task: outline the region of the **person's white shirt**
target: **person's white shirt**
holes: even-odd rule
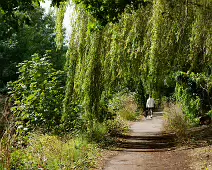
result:
[[[146,106],[148,108],[153,108],[155,103],[154,99],[150,97],[149,97],[147,101]]]

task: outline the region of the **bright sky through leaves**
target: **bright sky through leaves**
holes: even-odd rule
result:
[[[63,26],[66,30],[65,40],[68,41],[69,41],[70,37],[71,31],[72,30],[70,24],[70,19],[73,12],[73,6],[71,5],[72,3],[70,2],[70,5],[68,5],[65,15],[63,23]],[[41,3],[41,7],[43,7],[44,8],[46,13],[50,12],[50,10],[54,10],[53,6],[52,8],[51,6],[50,8],[51,2],[50,0],[45,0],[44,4],[42,1]]]

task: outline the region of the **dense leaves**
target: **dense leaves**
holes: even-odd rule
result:
[[[8,29],[7,24],[6,26],[4,22],[4,18],[0,13],[0,21],[1,25],[0,30],[0,61],[1,65],[0,70],[0,89],[5,91],[6,82],[17,79],[18,75],[16,74],[17,70],[16,65],[20,62],[27,59],[31,59],[31,54],[38,53],[42,55],[47,54],[52,56],[52,62],[54,63],[54,67],[58,69],[62,69],[65,60],[64,53],[65,50],[62,48],[56,51],[55,34],[54,32],[55,28],[55,23],[54,18],[52,14],[44,14],[44,9],[36,8],[32,11],[27,13],[31,20],[31,25],[23,24],[16,32],[14,29],[11,35],[5,33]]]
[[[211,104],[212,98],[212,76],[208,77],[201,73],[201,74],[179,72],[176,76],[176,83],[177,81],[175,95],[176,96],[176,100],[182,104],[183,110],[186,115],[192,119],[193,119],[202,115],[209,112],[212,108],[212,102]]]
[[[73,0],[76,5],[73,12],[72,29],[72,33],[67,54],[65,70],[67,74],[67,80],[65,90],[65,96],[62,104],[63,106],[62,120],[67,128],[73,127],[79,116],[93,128],[96,121],[103,122],[108,116],[108,105],[110,100],[114,94],[123,90],[130,92],[135,92],[137,100],[140,106],[144,107],[145,101],[147,94],[152,94],[159,106],[161,98],[165,95],[168,97],[172,96],[175,90],[176,100],[188,107],[183,110],[189,115],[198,116],[200,112],[208,112],[211,108],[210,99],[210,90],[212,67],[212,41],[211,32],[212,14],[210,10],[212,7],[212,1],[202,0],[197,2],[192,0],[178,0],[174,1],[164,0],[153,0],[149,1],[135,0],[119,0],[115,1],[103,0]],[[62,48],[64,39],[62,26],[65,12],[68,2],[61,0],[52,0],[52,4],[58,6],[57,10],[56,41],[58,49]],[[177,71],[188,72],[193,72],[187,83],[181,84],[183,80],[179,76],[176,81],[173,77]],[[16,45],[20,41],[12,41],[14,45],[10,48],[17,50]],[[6,9],[2,8],[1,13],[3,17]],[[17,36],[12,34],[11,39]],[[190,100],[190,104],[184,102]],[[10,45],[7,41],[6,46]],[[33,46],[29,44],[28,48]],[[33,96],[30,101],[34,99]]]
[[[36,128],[42,128],[42,131],[51,131],[55,132],[59,129],[58,126],[60,126],[62,114],[62,103],[64,92],[64,72],[55,70],[47,57],[40,57],[36,54],[32,57],[32,61],[26,61],[19,64],[19,73],[20,75],[18,80],[13,82],[9,84],[10,92],[12,94],[11,98],[14,104],[12,111],[16,117],[16,124],[28,129],[33,130]]]
[[[127,6],[129,6],[133,8],[135,10],[142,6],[146,6],[147,5],[147,1],[143,0],[99,0],[95,1],[91,0],[75,0],[73,1],[77,3],[75,4],[82,4],[86,11],[87,11],[95,18],[100,22],[100,25],[104,26],[109,22],[117,22],[119,18],[119,17],[125,10]]]
[[[8,28],[5,33],[5,34],[9,35],[16,31],[25,23],[30,24],[30,17],[27,13],[35,9],[36,6],[37,8],[39,4],[39,0],[21,0],[23,1],[17,0],[8,0],[6,1],[1,1],[0,4],[0,12],[3,18],[3,22],[0,23],[4,25]]]
[[[7,13],[12,13],[14,9],[18,8],[20,10],[27,11],[25,10],[33,9],[33,3],[37,3],[40,1],[36,0],[21,0],[23,1],[15,0],[8,0],[6,1],[1,1],[0,3],[0,7]]]
[[[66,89],[66,103],[64,103],[64,109],[71,103],[76,101],[82,105],[84,109],[85,115],[90,115],[88,120],[99,119],[99,115],[106,114],[103,110],[107,111],[107,102],[114,93],[126,89],[132,92],[136,92],[139,104],[143,105],[147,94],[152,93],[158,104],[164,95],[169,97],[174,93],[176,84],[173,78],[175,72],[180,71],[191,71],[196,74],[203,73],[208,81],[210,82],[212,55],[211,44],[212,40],[210,35],[211,29],[211,13],[208,9],[212,7],[212,3],[205,0],[202,0],[197,4],[192,1],[179,1],[155,0],[145,6],[141,6],[136,10],[130,7],[123,11],[119,0],[114,6],[116,8],[120,7],[120,11],[118,10],[120,17],[117,23],[112,23],[104,22],[105,18],[112,21],[114,17],[105,17],[109,13],[101,14],[102,6],[107,1],[74,1],[79,4],[84,4],[83,8],[79,5],[76,9],[77,13],[75,21],[72,26],[74,30],[72,36],[69,49],[70,51],[67,56],[67,66],[68,78]],[[201,111],[200,107],[209,107],[201,105],[202,101],[206,96],[202,97],[198,95],[194,98],[190,97],[190,94],[185,91],[188,101],[192,98],[190,107],[187,112],[192,112],[191,115],[198,116]],[[90,29],[94,23],[100,22],[102,17],[105,28],[91,32]],[[84,11],[89,11],[89,15]],[[204,24],[199,21],[204,20]],[[96,14],[99,12],[100,17]],[[106,4],[105,10],[108,8]],[[204,102],[208,103],[205,99]]]

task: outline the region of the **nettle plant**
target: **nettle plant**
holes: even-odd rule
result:
[[[51,57],[41,57],[37,54],[35,54],[31,61],[24,61],[18,65],[19,69],[19,77],[17,81],[11,82],[8,85],[9,91],[10,89],[11,99],[13,103],[12,111],[16,118],[16,123],[19,128],[29,130],[40,129],[47,132],[55,132],[60,124],[61,120],[62,112],[62,103],[64,96],[64,72],[59,70],[55,70],[49,59]]]

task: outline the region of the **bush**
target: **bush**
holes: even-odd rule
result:
[[[87,131],[84,131],[84,133],[87,139],[92,142],[102,143],[106,142],[106,144],[108,139],[109,141],[111,137],[118,136],[128,131],[129,127],[128,129],[127,121],[126,123],[120,116],[117,116],[115,119],[111,120],[106,120],[102,123],[97,122],[93,122],[92,128],[91,126],[87,127]]]
[[[126,122],[118,116],[119,117],[117,117],[113,120],[107,120],[105,123],[108,129],[108,132],[110,136],[117,136],[122,135],[122,134],[127,132],[129,129],[129,128]]]
[[[212,120],[212,110],[211,110],[206,114],[209,115],[211,118]]]
[[[84,135],[78,132],[75,134],[64,137],[45,135],[25,133],[25,134],[19,132],[13,135],[11,133],[10,127],[9,130],[1,141],[0,150],[2,154],[0,158],[0,163],[3,168],[10,169],[37,169],[39,168],[56,170],[59,169],[89,169],[96,166],[97,157],[99,156],[99,149],[97,148],[104,146],[104,147],[114,143],[112,136],[120,135],[128,130],[126,125],[124,121],[118,117],[114,120],[108,120],[103,123],[93,122],[93,128],[86,127],[88,131],[84,131]]]
[[[108,135],[108,130],[106,125],[102,123],[100,123],[96,121],[95,120],[92,124],[92,126],[90,125],[88,125],[86,129],[88,130],[84,132],[85,135],[88,140],[92,142],[92,141],[100,143],[104,141]]]
[[[96,159],[99,153],[99,150],[95,144],[88,144],[87,140],[83,138],[79,137],[78,138],[62,139],[56,136],[42,135],[38,135],[34,134],[31,138],[29,145],[25,148],[20,149],[13,152],[11,156],[12,157],[11,162],[12,160],[12,168],[19,169],[38,169],[38,168],[55,170],[62,169],[66,170],[77,169],[89,169],[96,166]]]
[[[121,117],[122,119],[127,120],[135,120],[137,117],[139,113],[137,112],[138,108],[138,106],[135,99],[134,94],[130,93],[126,93],[120,92],[121,93],[117,93],[109,103],[109,110],[110,112],[115,113]]]
[[[9,113],[7,113],[6,108],[8,103],[8,99],[7,96],[1,95],[0,96],[0,136],[1,136],[5,128],[5,126],[7,122],[5,119],[7,119]]]
[[[42,128],[43,131],[52,132],[57,131],[61,120],[62,112],[62,103],[64,96],[64,75],[63,71],[58,71],[54,69],[48,57],[41,57],[35,54],[31,61],[26,61],[20,64],[19,65],[19,79],[16,81],[8,84],[8,88],[10,89],[11,98],[14,104],[11,110],[16,117],[17,126],[22,126],[31,130],[38,128]]]
[[[182,139],[187,137],[187,129],[191,127],[191,123],[184,113],[183,112],[181,106],[177,104],[178,105],[173,104],[169,104],[169,107],[165,107],[164,110],[164,130],[169,133],[175,133],[179,139]]]
[[[212,76],[207,76],[203,74],[186,73],[182,72],[178,72],[176,76],[176,86],[175,93],[176,101],[180,103],[182,106],[183,112],[192,120],[196,120],[194,119],[198,117],[205,114],[206,113],[211,109],[212,105],[211,100],[212,102]]]

